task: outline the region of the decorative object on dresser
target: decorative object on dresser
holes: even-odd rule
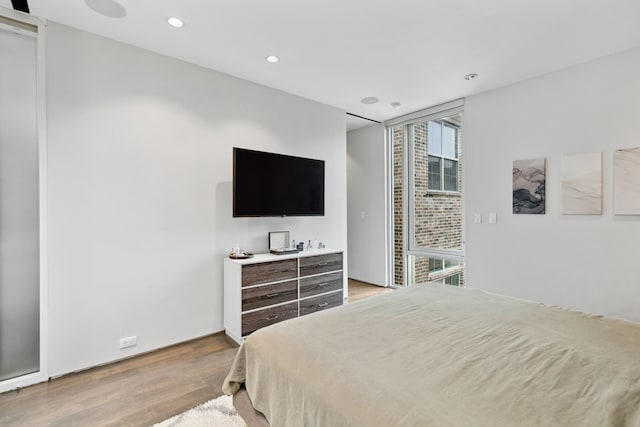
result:
[[[238,252],[234,251],[230,252],[229,257],[231,259],[245,259],[252,258],[253,254],[249,252],[243,251],[245,250],[241,250]]]
[[[269,250],[279,250],[289,248],[290,246],[289,235],[290,237],[289,231],[280,231],[276,232],[268,232],[269,246]]]
[[[236,244],[232,249],[229,255],[229,258],[234,259],[247,259],[253,257],[253,254],[240,248],[239,244]]]
[[[254,258],[243,260],[225,259],[224,270],[224,324],[227,335],[239,343],[248,335],[260,328],[289,319],[337,306],[342,305],[344,297],[343,251],[333,251],[325,249],[286,255],[256,254]]]

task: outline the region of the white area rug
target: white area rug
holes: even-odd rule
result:
[[[155,424],[153,427],[246,427],[246,425],[235,409],[232,404],[232,397],[224,395],[213,400],[207,402],[192,409],[175,416],[160,423]]]

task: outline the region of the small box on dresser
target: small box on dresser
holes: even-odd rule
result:
[[[287,255],[257,254],[253,258],[238,260],[226,258],[224,265],[224,324],[227,335],[237,342],[241,342],[246,336],[258,329],[281,321],[337,306],[343,304],[345,287],[342,251],[334,251],[323,249]]]

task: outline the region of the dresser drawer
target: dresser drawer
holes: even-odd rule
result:
[[[292,280],[284,282],[268,285],[246,288],[242,289],[242,311],[251,310],[289,301],[297,300],[297,280]]]
[[[313,256],[300,258],[300,277],[340,270],[343,268],[343,256],[341,252],[332,254]]]
[[[292,318],[298,317],[298,302],[294,302],[288,304],[264,309],[249,313],[242,314],[242,336],[248,335],[258,329]]]
[[[302,316],[318,311],[342,305],[343,301],[343,293],[344,292],[341,291],[317,297],[310,298],[300,301],[300,316]]]
[[[343,288],[343,271],[336,271],[338,272],[329,273],[316,276],[307,277],[300,279],[300,298],[303,298],[319,294],[338,290]]]
[[[243,265],[242,268],[242,287],[248,286],[297,278],[297,259],[288,259],[286,260]]]

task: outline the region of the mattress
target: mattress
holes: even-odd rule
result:
[[[234,394],[243,384],[254,406],[274,426],[499,426],[640,426],[640,325],[632,323],[492,294],[474,289],[431,284],[413,286],[337,308],[294,319],[262,329],[250,335],[240,348],[223,386],[224,393]]]

